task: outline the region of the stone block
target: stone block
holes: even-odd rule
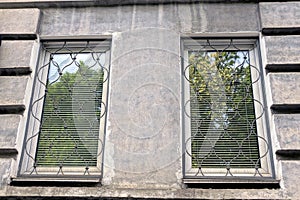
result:
[[[21,116],[19,115],[0,115],[0,148],[14,148],[16,144],[16,140],[20,122],[21,118]]]
[[[12,159],[10,158],[0,158],[0,188],[6,185],[10,182],[10,175],[12,163]]]
[[[71,8],[59,9],[45,9],[43,12],[43,16],[41,26],[41,36],[46,36],[57,35],[55,36],[64,35],[104,35],[104,31],[108,34],[114,31],[118,31],[122,27],[121,23],[124,23],[130,25],[131,19],[126,17],[128,15],[124,14],[133,12],[131,6],[128,11],[124,13],[121,17],[118,11],[118,7],[109,7],[105,8],[101,7],[97,8],[93,7],[89,7],[87,8]],[[121,18],[127,19],[122,21]]]
[[[265,36],[266,48],[267,63],[265,63],[269,65],[274,64],[300,64],[300,56],[299,58],[300,50],[300,36]]]
[[[25,95],[29,95],[31,94],[26,94],[26,88],[28,81],[29,78],[25,76],[17,77],[12,77],[6,76],[4,77],[0,77],[0,105],[24,105],[25,103]]]
[[[271,73],[269,74],[271,90],[272,94],[273,104],[300,104],[300,73],[277,73],[275,74]]]
[[[260,8],[261,20],[262,24],[262,28],[286,28],[293,27],[291,28],[300,27],[300,2],[264,2],[259,4]]]
[[[114,32],[121,32],[130,31],[135,29],[152,28],[159,28],[176,29],[176,24],[178,17],[175,16],[178,11],[175,10],[174,6],[170,5],[169,6],[165,5],[158,6],[150,5],[140,6],[136,5],[134,6],[104,7],[71,8],[63,9],[63,13],[61,9],[45,9],[43,12],[43,17],[41,25],[41,36],[45,37],[53,35],[63,35],[63,36],[76,34],[81,35],[110,35]]]
[[[0,69],[3,68],[11,68],[9,69],[16,68],[28,68],[30,67],[30,63],[32,51],[34,46],[34,42],[32,41],[2,41],[2,44],[0,50]]]
[[[211,4],[195,3],[193,4],[184,4],[140,5],[109,7],[96,7],[74,8],[67,8],[63,9],[55,8],[44,9],[41,25],[41,37],[57,36],[88,35],[110,35],[115,32],[121,32],[130,31],[138,29],[152,28],[165,29],[171,32],[182,33],[194,33],[239,32],[259,31],[258,10],[258,4]]]
[[[300,171],[300,161],[282,161],[282,186],[289,199],[299,199],[300,193],[299,186],[298,181],[299,183]]]
[[[38,30],[39,21],[40,15],[40,10],[38,9],[0,9],[0,34],[36,34]]]
[[[179,5],[178,13],[179,17],[180,31],[190,33],[212,33],[214,34],[218,32],[244,32],[259,31],[258,10],[258,5],[256,4],[216,4],[207,4],[200,2],[196,3],[190,4],[185,4]]]
[[[283,149],[291,149],[295,150],[296,149],[300,149],[300,125],[299,127],[300,121],[300,114],[274,114],[274,120],[276,131],[277,136],[279,141],[280,148]]]

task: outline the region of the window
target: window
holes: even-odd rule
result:
[[[102,162],[102,156],[104,140],[105,121],[107,110],[107,98],[109,70],[110,41],[64,41],[62,42],[43,42],[40,63],[36,71],[36,75],[31,103],[29,111],[29,119],[27,125],[27,135],[25,139],[24,146],[23,156],[19,174],[22,177],[42,177],[53,178],[82,177],[86,178],[97,177],[98,179],[101,174]]]
[[[262,74],[259,65],[257,39],[233,39],[229,38],[217,39],[204,39],[187,39],[183,41],[184,62],[183,67],[183,81],[184,99],[183,104],[184,134],[185,148],[184,171],[187,182],[189,177],[199,179],[233,177],[271,177],[270,149],[268,137],[267,136],[266,115],[264,99]]]

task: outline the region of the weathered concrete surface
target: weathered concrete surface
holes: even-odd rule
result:
[[[257,31],[259,30],[258,11],[258,6],[255,4],[209,4],[197,3],[199,4],[183,5],[179,6],[179,12],[181,16],[180,24],[182,25],[181,32],[187,31],[189,33],[206,32],[210,33],[225,32],[246,32]],[[188,23],[187,23],[181,19],[188,19]]]
[[[299,104],[300,102],[300,73],[275,73],[277,74],[270,73],[269,75],[272,94],[273,104]]]
[[[8,77],[0,77],[0,105],[24,105],[25,103],[25,95],[30,95],[30,93],[28,94],[26,94],[26,88],[28,80],[28,77],[23,76],[21,77],[12,77],[6,76]]]
[[[0,115],[0,148],[14,148],[16,144],[16,139],[18,132],[21,116],[19,115]]]
[[[210,4],[196,3],[194,4],[184,4],[146,5],[123,6],[113,7],[97,7],[75,8],[67,8],[62,11],[61,9],[43,9],[43,19],[41,25],[41,37],[53,36],[94,35],[105,35],[114,32],[120,32],[143,28],[163,28],[182,33],[206,33],[229,32],[240,32],[259,31],[258,8],[257,4]]]
[[[85,38],[112,35],[113,37],[108,117],[104,159],[103,187],[17,187],[9,186],[0,191],[0,196],[29,196],[99,197],[176,198],[219,199],[289,199],[283,193],[285,189],[290,189],[287,194],[294,195],[294,186],[290,186],[294,180],[288,179],[288,171],[284,174],[287,187],[277,190],[267,189],[216,189],[181,189],[182,170],[181,123],[181,87],[180,37],[186,33],[191,35],[201,33],[229,35],[228,33],[245,34],[255,31],[259,31],[259,25],[257,4],[196,4],[187,4],[104,7],[55,8],[42,10],[44,15],[41,26],[41,38],[64,37],[69,38],[74,37]],[[274,102],[295,102],[299,91],[299,80],[297,73],[285,78],[285,74],[270,74]],[[29,97],[31,93],[24,94],[28,77],[0,77],[0,105],[17,104],[24,104],[24,97]],[[297,44],[298,36],[289,36],[287,41],[277,44],[276,38],[267,39],[268,61],[281,63],[297,62]],[[7,181],[8,173],[0,168],[0,175],[4,174],[3,185]],[[4,62],[9,65],[16,60],[24,58],[8,59]],[[10,170],[10,165],[3,163],[3,168]],[[286,48],[293,47],[285,53],[282,44]],[[294,90],[292,94],[288,94],[289,90]],[[21,18],[17,23],[23,23]],[[6,45],[6,40],[0,49]],[[7,30],[14,30],[12,26]],[[287,166],[284,170],[289,170]]]
[[[18,67],[25,68],[31,67],[30,64],[31,56],[34,45],[34,41],[3,41],[0,50],[0,69],[3,68],[14,68]]]
[[[281,161],[282,163],[282,182],[283,190],[285,191],[286,195],[290,197],[290,199],[299,199],[300,193],[299,186],[300,168],[300,161]]]
[[[299,56],[300,52],[300,36],[266,36],[265,38],[266,46],[266,50],[267,64],[300,64],[300,60]]]
[[[178,188],[180,183],[181,169],[180,120],[180,74],[180,51],[179,34],[162,29],[150,28],[152,29],[137,30],[115,34],[112,47],[111,81],[110,106],[109,110],[110,114],[108,120],[108,131],[106,139],[105,160],[105,166],[103,184],[108,185],[110,184],[125,188]]]
[[[12,159],[10,158],[0,158],[0,190],[10,182],[10,174]]]
[[[124,198],[157,199],[223,199],[269,199],[291,199],[286,195],[284,195],[282,190],[268,189],[199,189],[150,189],[150,188],[142,190],[137,189],[115,188],[109,189],[111,188],[104,187],[100,188],[96,187],[15,187],[11,186],[5,189],[7,190],[0,190],[0,197],[5,195],[10,196],[27,196],[25,197],[37,196],[41,197],[46,196],[51,197],[55,196],[64,197],[82,197],[86,196],[91,197],[105,198],[114,197]]]
[[[285,149],[291,149],[295,150],[296,149],[300,149],[300,114],[274,114],[274,121],[277,135],[279,142],[280,148]]]
[[[40,13],[39,9],[0,9],[0,34],[36,34],[38,29],[38,25],[40,14]]]
[[[199,3],[197,2],[206,3],[204,2],[213,3],[232,2],[236,3],[236,0],[105,0],[101,1],[89,0],[72,0],[74,1],[66,0],[0,0],[0,8],[16,8],[33,7],[33,5],[36,7],[42,8],[51,7],[60,7],[60,8],[64,7],[77,6],[75,7],[94,6],[114,6],[121,5],[148,4],[171,3]],[[243,2],[247,3],[252,2],[257,2],[257,0],[239,0],[240,3]]]
[[[260,8],[261,18],[262,28],[286,28],[290,27],[294,28],[296,27],[300,27],[300,2],[271,2],[267,3],[265,2],[259,4]]]

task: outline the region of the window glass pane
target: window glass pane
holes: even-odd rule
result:
[[[256,121],[252,88],[251,71],[249,55],[249,51],[190,51],[189,56],[190,105],[191,125],[191,146],[192,168],[256,168],[260,167],[259,151],[257,137]]]
[[[103,68],[105,61],[105,53],[97,53],[85,53],[51,54],[47,83],[47,88],[44,100],[44,106],[41,123],[36,159],[36,166],[96,166],[97,162],[99,137],[99,131],[101,114],[103,82],[104,74]]]

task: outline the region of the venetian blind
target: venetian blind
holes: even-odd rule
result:
[[[105,53],[101,52],[89,52],[86,50],[82,52],[52,53],[50,58],[47,83],[47,87],[44,99],[44,106],[41,123],[36,158],[36,166],[96,166],[98,154],[100,153],[99,144],[99,136],[100,118],[104,115],[102,106],[104,74],[103,66],[105,62]]]
[[[208,51],[189,51],[189,58],[190,103],[191,127],[191,146],[192,166],[196,168],[253,168],[260,167],[258,143],[252,86],[251,71],[251,66],[248,51],[234,50],[223,50],[211,49]]]

